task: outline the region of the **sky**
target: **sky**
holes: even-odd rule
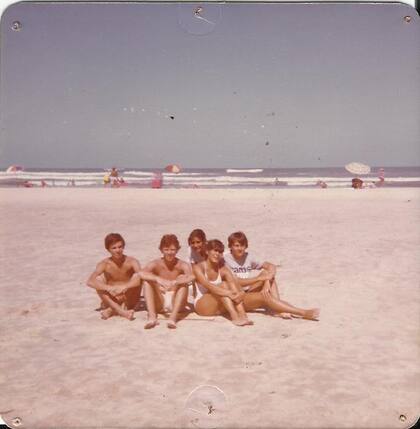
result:
[[[420,19],[412,7],[402,4],[204,4],[199,18],[193,13],[198,4],[112,4],[20,3],[8,8],[2,17],[0,55],[0,167],[14,164],[42,168],[103,168],[112,165],[134,168],[157,168],[173,162],[192,168],[261,167],[317,167],[340,166],[352,161],[385,166],[420,166]],[[17,20],[22,25],[18,32],[10,28]],[[410,23],[403,19],[411,15]]]

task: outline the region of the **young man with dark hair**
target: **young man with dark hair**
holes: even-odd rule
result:
[[[144,287],[144,292],[148,313],[148,321],[144,327],[146,329],[151,329],[158,325],[157,312],[167,311],[171,313],[167,325],[168,328],[173,329],[177,328],[177,322],[178,314],[187,304],[188,287],[194,279],[190,264],[177,258],[176,255],[180,248],[179,242],[176,236],[172,234],[167,234],[162,237],[160,242],[159,249],[162,253],[162,257],[152,261],[145,266],[144,270],[152,274],[169,281],[170,285],[166,286],[149,280]]]
[[[101,317],[104,319],[117,315],[124,317],[130,320],[134,320],[134,308],[139,301],[141,290],[142,280],[152,280],[169,286],[169,283],[149,273],[143,272],[139,262],[136,258],[124,255],[125,241],[121,235],[117,233],[110,233],[105,237],[104,244],[111,256],[99,262],[87,281],[87,285],[95,289],[101,299],[102,305]]]
[[[261,263],[250,255],[247,251],[248,243],[247,238],[243,232],[235,232],[229,236],[228,241],[230,249],[230,254],[225,254],[224,258],[226,265],[235,273],[237,282],[246,292],[243,298],[244,307],[247,312],[262,307],[270,310],[287,318],[289,318],[293,315],[311,320],[318,320],[320,312],[319,308],[304,309],[296,307],[285,301],[279,299],[274,277],[276,272],[274,265],[268,262]],[[257,276],[253,275],[253,270],[262,270]]]
[[[275,278],[276,272],[276,266],[268,261],[261,261],[255,257],[252,253],[247,252],[248,244],[248,240],[245,234],[241,230],[231,234],[228,238],[228,245],[231,252],[224,255],[225,262],[234,274],[238,283],[245,292],[261,292],[266,297],[270,296],[277,300],[280,300],[278,288]],[[288,318],[292,317],[287,313],[278,313],[279,317]]]

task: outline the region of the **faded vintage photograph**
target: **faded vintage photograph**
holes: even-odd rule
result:
[[[418,420],[420,397],[419,345],[420,145],[420,19],[414,7],[402,4],[312,3],[78,3],[20,2],[6,9],[0,21],[0,214],[1,260],[0,347],[0,417],[12,428],[410,428]]]

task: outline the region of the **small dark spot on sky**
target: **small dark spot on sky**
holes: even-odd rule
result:
[[[237,92],[235,91],[232,92],[234,93],[232,94],[237,95]]]
[[[269,141],[266,141],[265,144],[265,146],[269,146],[270,142],[269,144]]]
[[[298,127],[296,124],[295,128],[297,129]]]
[[[270,116],[274,117],[275,116],[275,112],[273,111],[269,113],[265,116]]]
[[[321,159],[319,156],[318,158],[319,162]]]
[[[173,120],[176,118],[172,115],[168,117],[171,117],[169,118]]]

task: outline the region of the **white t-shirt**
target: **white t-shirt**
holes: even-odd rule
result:
[[[241,261],[238,262],[232,255],[230,252],[224,254],[224,260],[226,264],[237,277],[241,278],[245,278],[254,277],[255,273],[252,273],[252,271],[257,270],[261,270],[263,267],[263,263],[247,251]]]

